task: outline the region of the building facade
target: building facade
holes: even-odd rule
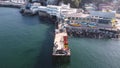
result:
[[[10,0],[11,2],[18,3],[23,3],[23,4],[28,0]]]
[[[79,13],[67,14],[63,17],[67,19],[71,22],[69,23],[79,23],[79,24],[83,23],[87,25],[90,24],[96,25],[98,27],[102,29],[107,28],[111,28],[115,27],[116,23],[115,22],[116,17],[115,19],[115,13],[109,12],[108,12],[94,11],[90,12],[90,14]]]

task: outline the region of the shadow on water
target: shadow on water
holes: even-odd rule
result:
[[[52,54],[51,56],[52,52],[53,40],[53,35],[54,37],[53,33],[54,35],[54,28],[55,27],[51,26],[47,29],[46,33],[45,38],[46,36],[45,40],[43,40],[41,49],[40,50],[39,56],[37,57],[36,61],[35,68],[53,68],[52,65]],[[49,26],[49,24],[44,24],[47,25]]]
[[[31,25],[31,26],[40,24],[39,21],[38,19],[37,21],[38,16],[21,16],[21,18],[23,22],[22,23],[27,25]]]
[[[61,57],[57,56],[58,57],[52,57],[53,59],[52,58],[52,63],[54,67],[52,68],[70,68],[70,57],[66,56],[65,58],[65,56]]]
[[[71,68],[67,66],[69,66],[69,63],[53,62],[52,52],[54,37],[54,28],[55,30],[54,25],[53,25],[51,26],[50,26],[46,32],[46,36],[45,34],[46,37],[42,44],[42,49],[41,47],[39,55],[36,60],[35,67],[33,68],[62,68],[60,67],[65,68]],[[52,24],[48,23],[40,23],[43,24],[48,25],[48,26]]]

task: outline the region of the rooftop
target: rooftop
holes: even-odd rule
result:
[[[111,12],[107,12],[97,11],[91,11],[90,14],[90,16],[96,16],[109,18],[115,18],[115,13]]]
[[[85,18],[89,16],[89,14],[77,13],[74,13],[70,14],[65,14],[66,17],[81,17]]]

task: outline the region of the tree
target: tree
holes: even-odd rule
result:
[[[76,8],[78,8],[81,1],[82,0],[61,0],[64,1],[62,2],[66,4],[70,3],[70,6]]]
[[[75,5],[75,7],[79,7],[80,5],[81,0],[74,0],[73,2]]]

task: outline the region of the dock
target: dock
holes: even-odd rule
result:
[[[62,27],[62,24],[59,24],[58,27],[58,29],[55,29],[55,36],[54,41],[53,54],[51,55],[56,56],[70,56],[71,55],[70,50],[68,46],[68,36],[65,28]]]

